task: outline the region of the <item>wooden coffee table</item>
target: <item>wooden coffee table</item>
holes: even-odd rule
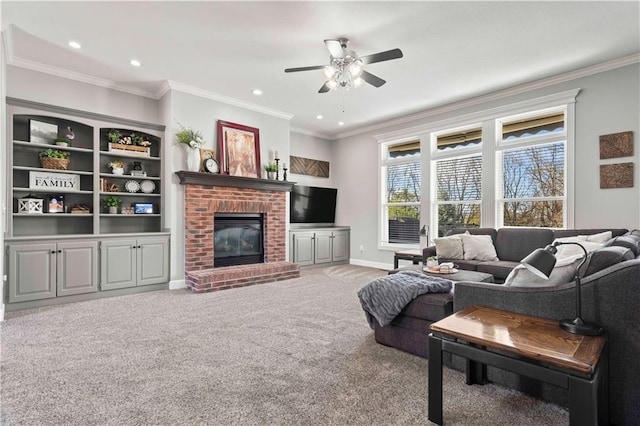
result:
[[[428,393],[428,417],[433,423],[442,424],[442,353],[447,352],[467,358],[467,384],[482,384],[486,382],[486,365],[490,365],[549,383],[568,390],[570,425],[585,425],[608,424],[608,357],[605,336],[583,336],[569,333],[561,329],[559,322],[485,307],[471,306],[429,326],[432,332],[429,336]],[[498,350],[489,352],[487,348]]]

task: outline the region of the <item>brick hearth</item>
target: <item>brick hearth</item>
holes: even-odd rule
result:
[[[286,192],[290,190],[292,184],[255,179],[181,171],[176,173],[185,187],[185,283],[191,291],[200,293],[264,283],[299,277],[300,272],[297,264],[286,262]],[[265,263],[214,268],[214,213],[261,213],[264,217]]]

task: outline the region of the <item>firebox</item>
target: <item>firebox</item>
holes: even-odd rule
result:
[[[219,267],[260,263],[264,262],[263,214],[239,213],[216,213],[214,216],[214,267]]]

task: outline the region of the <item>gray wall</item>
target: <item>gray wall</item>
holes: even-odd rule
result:
[[[335,187],[334,173],[332,159],[333,145],[331,141],[320,137],[304,134],[299,132],[291,131],[290,135],[291,151],[290,155],[317,160],[326,161],[330,163],[329,178],[311,176],[296,174],[291,174],[288,180],[293,181],[301,185],[324,187]],[[287,159],[286,163],[291,163]]]
[[[146,122],[161,124],[157,100],[111,89],[14,66],[9,66],[7,75],[8,87],[7,96],[58,106],[70,108]]]
[[[6,142],[6,103],[5,99],[6,95],[6,75],[7,71],[5,49],[4,33],[0,31],[0,142],[0,159],[0,175],[5,183],[4,175],[6,177],[6,150],[7,146]],[[6,185],[0,185],[0,222],[2,225],[2,229],[0,233],[0,247],[4,247],[4,232],[7,221],[7,213],[9,208],[6,204]],[[4,320],[4,297],[1,296],[5,294],[4,289],[4,279],[0,279],[0,322]],[[4,277],[4,256],[0,256],[0,278]]]
[[[378,143],[374,136],[413,127],[531,99],[572,89],[581,88],[576,105],[575,212],[575,228],[610,227],[640,228],[640,168],[639,164],[640,106],[640,65],[635,64],[476,105],[405,122],[400,125],[390,125],[365,133],[340,139],[333,144],[332,170],[342,198],[349,201],[338,206],[337,219],[343,224],[351,226],[351,259],[363,264],[392,264],[393,252],[378,250]],[[599,161],[599,135],[630,130],[634,132],[635,156],[618,159],[614,162],[635,162],[635,184],[633,188],[603,190],[599,188],[599,165],[612,161]],[[423,206],[423,211],[428,211],[427,206]]]

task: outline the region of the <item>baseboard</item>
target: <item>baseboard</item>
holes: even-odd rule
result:
[[[375,262],[351,258],[349,262],[350,264],[354,265],[374,268],[379,269],[388,270],[392,270],[394,265],[379,262]]]
[[[171,280],[169,283],[169,289],[171,290],[175,290],[182,289],[186,288],[185,280],[183,279],[181,280]]]

